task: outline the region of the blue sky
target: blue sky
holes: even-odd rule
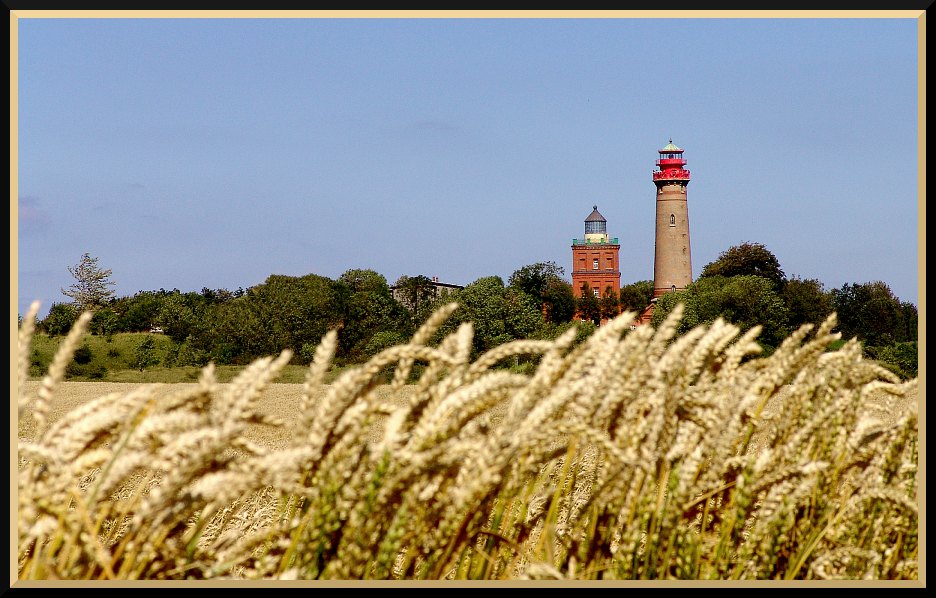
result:
[[[373,268],[392,284],[399,276],[421,274],[459,285],[493,274],[505,278],[523,265],[552,260],[571,273],[571,239],[582,235],[584,219],[596,204],[621,244],[621,283],[653,279],[654,161],[669,139],[682,148],[693,177],[688,189],[693,276],[725,250],[744,241],[762,243],[777,256],[786,275],[820,279],[827,288],[882,279],[903,300],[918,304],[918,44],[915,18],[879,18],[323,19],[107,19],[23,18],[18,21],[17,309],[22,314],[38,298],[44,315],[73,281],[67,270],[87,251],[113,272],[117,296],[162,289],[245,288],[261,283],[271,274],[339,276],[349,268]]]

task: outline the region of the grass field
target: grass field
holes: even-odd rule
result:
[[[832,350],[834,317],[815,330],[803,327],[768,356],[757,357],[756,329],[744,334],[722,321],[676,336],[678,309],[658,328],[628,326],[630,313],[603,326],[579,345],[572,331],[553,341],[509,342],[471,361],[472,326],[465,323],[435,347],[425,344],[456,306],[436,312],[408,344],[391,347],[326,384],[337,336],[327,334],[301,384],[278,384],[291,353],[258,360],[224,383],[208,367],[194,384],[147,384],[62,382],[65,365],[81,341],[81,321],[41,382],[27,380],[29,353],[19,358],[18,574],[21,579],[582,580],[808,580],[812,579],[913,580],[918,579],[917,380],[905,382],[863,357],[860,345],[850,341]],[[516,355],[541,355],[535,371],[517,372],[495,367]],[[21,346],[28,346],[30,330],[25,326]],[[384,372],[396,368],[389,384]]]
[[[70,364],[71,369],[65,373],[69,380],[117,383],[194,383],[198,378],[202,368],[194,366],[166,365],[172,344],[172,340],[162,334],[140,333],[119,333],[108,337],[96,335],[85,335],[79,349],[84,349],[89,361],[81,364]],[[48,369],[56,352],[66,337],[51,337],[45,334],[38,334],[33,337],[29,358],[28,380],[39,381]],[[154,340],[155,362],[141,370],[133,365],[137,348],[147,338]],[[302,384],[307,369],[305,365],[287,365],[279,373],[278,383]],[[229,382],[248,366],[242,365],[218,365],[215,369],[216,378],[221,382]],[[345,368],[332,367],[326,376],[326,383],[334,380]]]

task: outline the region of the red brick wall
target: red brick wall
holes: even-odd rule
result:
[[[581,297],[581,287],[583,282],[587,283],[589,288],[598,288],[602,297],[606,287],[611,286],[613,293],[619,293],[620,287],[619,253],[620,245],[572,245],[572,281],[573,291],[576,297]],[[598,260],[598,269],[594,268],[594,260]]]

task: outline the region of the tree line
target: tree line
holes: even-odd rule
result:
[[[157,328],[173,341],[165,366],[244,363],[291,348],[298,363],[308,363],[324,333],[338,327],[337,364],[360,363],[385,348],[405,342],[438,306],[454,300],[462,306],[436,335],[445,335],[467,320],[474,324],[474,353],[480,353],[508,341],[523,338],[554,338],[574,325],[583,339],[603,321],[625,310],[639,312],[652,302],[653,282],[647,279],[623,285],[618,293],[607,287],[597,298],[591,291],[575,294],[561,267],[550,261],[527,265],[515,270],[506,282],[499,276],[486,276],[439,296],[431,279],[422,275],[400,277],[392,287],[383,275],[368,269],[349,269],[336,279],[310,274],[303,276],[271,275],[262,283],[246,289],[222,289],[141,291],[131,296],[114,297],[109,271],[99,267],[95,258],[85,253],[77,266],[68,269],[77,282],[62,292],[73,301],[53,304],[47,316],[37,326],[49,335],[65,335],[82,310],[94,311],[90,333],[107,337],[122,332],[147,332]],[[757,324],[764,327],[758,341],[768,352],[803,323],[819,323],[835,310],[842,338],[858,337],[866,353],[905,378],[917,375],[917,307],[896,297],[884,282],[850,283],[828,291],[819,280],[785,276],[776,257],[760,243],[743,243],[728,249],[704,268],[699,278],[683,290],[665,294],[655,303],[651,325],[657,326],[678,302],[686,305],[680,331],[721,317],[745,330]]]

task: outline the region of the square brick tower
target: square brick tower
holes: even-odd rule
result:
[[[584,292],[588,292],[599,298],[604,297],[608,291],[616,295],[620,293],[619,238],[609,238],[607,231],[607,220],[597,211],[597,206],[593,206],[593,212],[585,219],[585,234],[583,239],[572,239],[572,280],[573,292],[577,298],[581,298]]]

